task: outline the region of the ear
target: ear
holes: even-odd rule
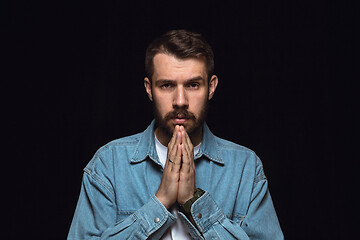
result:
[[[213,98],[211,97],[213,97],[218,84],[218,79],[216,75],[213,75],[210,80],[209,83],[209,94],[208,98],[209,100]]]
[[[151,88],[151,83],[149,78],[147,77],[145,77],[144,80],[144,86],[146,90],[148,96],[151,101],[153,101],[152,93]]]

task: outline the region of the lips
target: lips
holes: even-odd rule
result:
[[[182,124],[184,123],[189,119],[184,117],[178,116],[177,117],[172,119],[172,121],[176,124]]]

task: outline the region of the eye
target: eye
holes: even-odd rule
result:
[[[168,83],[165,83],[160,86],[162,89],[168,89],[172,87],[172,84]]]
[[[200,84],[197,82],[193,82],[189,83],[187,87],[191,89],[195,89],[199,88]]]

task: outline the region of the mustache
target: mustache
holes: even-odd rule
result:
[[[193,119],[195,120],[196,118],[194,114],[184,109],[177,109],[173,111],[166,114],[164,118],[166,120],[170,120],[174,118],[181,117],[179,118]]]

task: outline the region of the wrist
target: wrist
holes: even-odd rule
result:
[[[155,194],[155,196],[166,209],[169,210],[171,208],[172,204],[168,201],[167,200],[167,199],[158,194]]]
[[[194,197],[194,191],[192,191],[192,194],[185,198],[184,199],[186,200],[178,200],[178,204],[181,205],[185,204],[185,203]]]
[[[192,197],[184,203],[183,204],[179,203],[179,208],[183,213],[188,214],[191,212],[191,208],[194,202],[195,202],[206,192],[199,188],[198,188],[194,190],[193,197]]]

